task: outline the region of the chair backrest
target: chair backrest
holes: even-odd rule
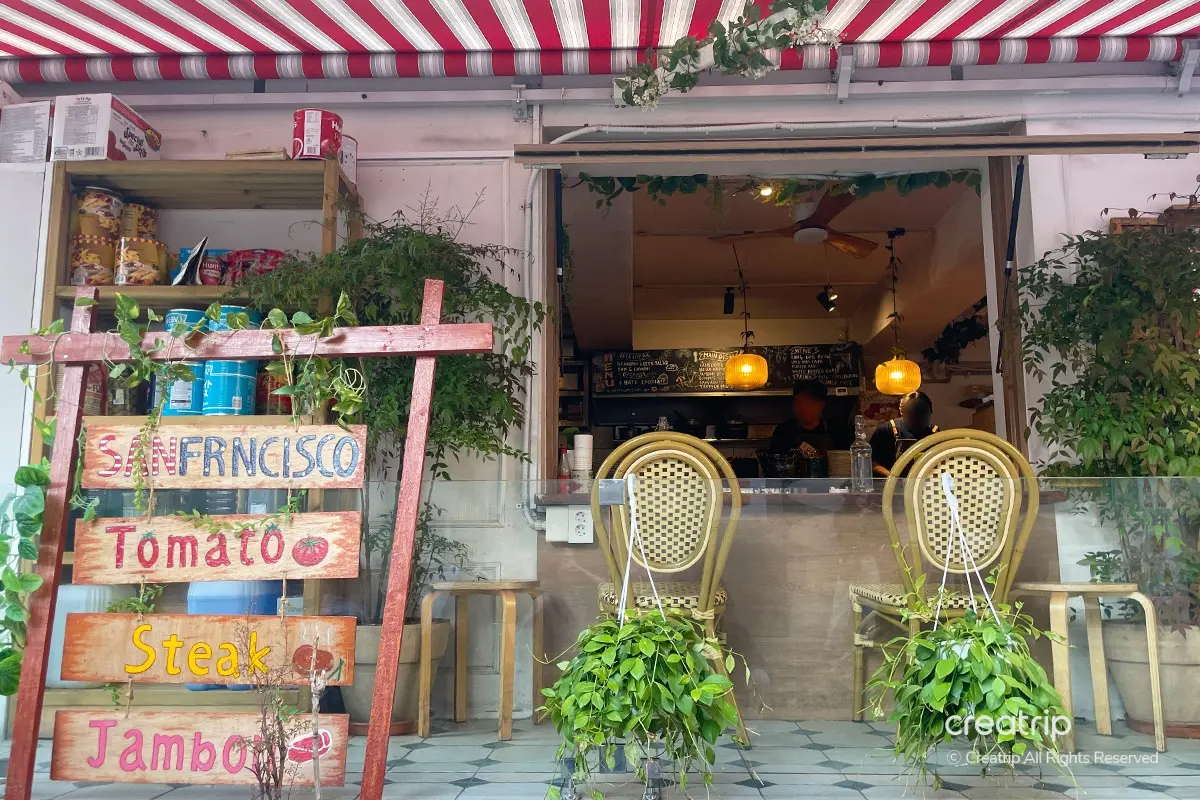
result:
[[[896,463],[886,483],[883,498],[885,520],[907,589],[911,592],[928,565],[931,576],[925,580],[924,593],[930,594],[944,570],[954,574],[979,573],[985,577],[998,568],[997,582],[989,590],[998,601],[1006,601],[1038,511],[1038,486],[1031,467],[1018,450],[998,436],[971,429],[956,429],[930,435],[908,450]],[[907,548],[901,543],[892,500],[902,480],[904,484],[904,508],[908,526]],[[946,489],[951,488],[958,510],[963,537],[957,537]]]
[[[599,481],[606,478],[623,479],[632,474],[637,477],[634,499],[641,549],[635,544],[631,558],[639,566],[655,574],[679,573],[703,563],[699,611],[711,609],[741,509],[741,498],[735,473],[720,453],[701,439],[674,432],[653,432],[623,443],[600,465],[592,491],[593,520],[614,584],[620,585],[629,551],[629,497],[623,505],[609,507],[608,525],[600,502]],[[730,486],[730,513],[724,516],[725,486]]]

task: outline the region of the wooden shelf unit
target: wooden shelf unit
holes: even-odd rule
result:
[[[163,210],[312,210],[321,212],[321,253],[329,253],[339,245],[340,221],[351,241],[362,236],[361,201],[355,185],[348,180],[336,160],[267,162],[210,160],[138,162],[58,162],[53,167],[40,323],[44,328],[65,315],[68,319],[78,287],[70,285],[68,263],[73,192],[93,185],[115,190],[126,197]],[[160,312],[177,307],[204,308],[217,301],[237,303],[246,299],[232,286],[194,286],[179,287],[161,286],[99,287],[99,308],[112,310],[117,292],[137,300],[140,306]],[[177,708],[204,704],[211,710],[243,710],[254,703],[253,692],[190,692],[180,687],[142,684],[135,687],[135,705],[156,708]],[[48,711],[73,705],[108,705],[107,691],[95,689],[47,689],[45,704]],[[304,614],[320,614],[321,588],[319,580],[304,581]],[[162,424],[228,424],[230,417],[166,417]],[[38,379],[38,395],[46,399],[52,389],[50,369],[42,369]],[[32,463],[47,455],[36,429],[31,436],[30,457]],[[237,417],[239,423],[269,422],[277,424],[291,417],[269,416]],[[308,511],[323,509],[322,489],[308,491]],[[307,703],[306,688],[296,693],[296,705]],[[44,400],[34,407],[35,417],[45,418]],[[74,563],[74,553],[65,553],[64,564]]]

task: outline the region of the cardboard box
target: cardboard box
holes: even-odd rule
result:
[[[51,161],[106,160],[156,160],[160,159],[161,134],[113,94],[86,94],[84,95],[60,96],[55,99]]]
[[[0,108],[8,105],[22,102],[22,98],[11,85],[3,81],[0,81]]]
[[[0,109],[0,163],[41,163],[47,160],[51,114],[51,100],[7,105]]]

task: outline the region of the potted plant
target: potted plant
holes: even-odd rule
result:
[[[731,699],[733,684],[726,675],[734,666],[734,655],[722,651],[717,640],[706,639],[701,625],[682,613],[628,611],[624,620],[606,619],[587,627],[578,637],[573,658],[557,665],[562,674],[553,687],[543,690],[545,705],[539,710],[548,714],[562,738],[557,757],[568,762],[570,773],[568,786],[589,781],[591,770],[602,758],[611,770],[618,758],[618,746],[630,751],[649,793],[660,788],[663,765],[675,769],[680,789],[687,789],[688,774],[698,769],[705,787],[712,783],[711,765],[715,760],[714,746],[720,734],[738,724],[737,710]],[[553,786],[549,795],[557,800],[561,793]],[[713,668],[718,659],[723,671]],[[590,796],[603,798],[596,789]]]
[[[1071,721],[1044,670],[1030,654],[1027,637],[1037,639],[1041,634],[1018,608],[1001,605],[941,621],[937,628],[929,624],[935,615],[917,598],[910,614],[921,617],[925,625],[911,636],[896,638],[884,651],[885,660],[867,687],[873,696],[871,710],[875,717],[896,724],[895,754],[909,769],[918,773],[923,781],[932,770],[935,789],[941,786],[937,757],[939,747],[959,743],[970,747],[969,764],[1014,766],[1032,754],[1057,753],[1057,738],[1070,730]],[[890,715],[885,711],[884,701],[889,692],[894,699]]]
[[[1200,304],[1195,293],[1200,284],[1200,231],[1133,230],[1116,235],[1092,231],[1068,238],[1066,245],[1022,271],[1020,283],[1026,369],[1049,386],[1040,408],[1033,411],[1032,425],[1049,450],[1045,474],[1093,479],[1084,483],[1062,482],[1080,504],[1089,507],[1116,539],[1118,548],[1090,554],[1082,563],[1091,569],[1093,580],[1133,582],[1154,602],[1158,617],[1163,696],[1172,698],[1164,712],[1174,735],[1200,724],[1200,700],[1193,688],[1200,682],[1200,620],[1198,532],[1200,528],[1200,488],[1193,476],[1200,475],[1200,395]],[[1131,722],[1136,727],[1152,719],[1147,679],[1149,663],[1146,641],[1130,604],[1107,605],[1104,636],[1107,661]]]
[[[362,326],[419,324],[424,280],[436,277],[444,282],[443,319],[450,321],[491,321],[498,347],[492,354],[443,356],[438,361],[426,460],[434,479],[449,479],[449,460],[467,456],[528,458],[509,442],[509,433],[524,424],[523,381],[535,370],[531,356],[532,336],[545,320],[546,308],[509,291],[499,280],[513,273],[506,263],[513,251],[496,245],[468,245],[457,238],[468,221],[460,212],[439,213],[428,196],[410,216],[400,213],[385,222],[362,219],[363,236],[327,254],[292,257],[269,273],[247,275],[240,285],[254,308],[310,311],[319,298],[343,297],[336,316]],[[354,366],[361,374],[362,394],[345,402],[329,395],[318,372],[329,367],[309,360],[295,363],[293,402],[301,402],[306,386],[312,386],[311,406],[331,401],[335,412],[367,426],[369,484],[363,493],[355,685],[341,688],[352,722],[365,723],[369,717],[383,603],[391,561],[392,525],[396,498],[394,490],[372,493],[370,487],[399,480],[414,368],[413,360],[362,359]],[[411,723],[416,717],[420,644],[418,606],[431,581],[446,577],[448,569],[465,565],[467,547],[439,534],[430,525],[438,511],[426,501],[419,522],[410,581],[393,723]],[[449,621],[435,621],[433,663],[435,672],[448,644]]]

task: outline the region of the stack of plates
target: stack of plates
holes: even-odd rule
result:
[[[828,473],[830,478],[847,478],[851,477],[851,458],[849,450],[832,450],[827,453],[828,467]]]

